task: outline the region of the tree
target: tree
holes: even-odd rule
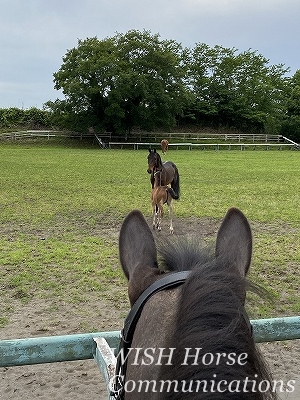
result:
[[[34,107],[27,109],[21,109],[14,107],[4,109],[0,109],[0,128],[5,128],[24,129],[31,129],[42,128],[51,126],[51,115],[48,111],[38,109]]]
[[[300,117],[300,70],[297,70],[290,82],[290,84],[291,90],[290,95],[287,101],[287,115],[289,116],[293,116]]]
[[[290,92],[286,102],[286,111],[283,122],[282,121],[281,132],[282,134],[299,143],[300,143],[300,70],[297,70],[293,76],[290,81]]]
[[[189,73],[191,86],[195,96],[194,109],[198,119],[213,121],[217,124],[231,126],[241,129],[268,130],[268,125],[272,124],[272,129],[278,122],[278,118],[282,112],[282,101],[285,95],[287,82],[284,78],[284,74],[288,71],[282,64],[273,66],[268,65],[269,60],[256,52],[249,50],[238,54],[236,48],[225,48],[219,45],[212,48],[203,43],[196,45],[193,50]]]
[[[80,117],[86,127],[91,126],[117,132],[130,132],[133,126],[139,126],[146,129],[152,129],[158,126],[170,127],[174,125],[176,116],[181,113],[189,99],[189,92],[184,83],[185,71],[185,65],[184,60],[186,52],[181,45],[172,40],[161,40],[158,34],[152,35],[147,31],[140,32],[133,29],[124,35],[118,34],[100,41],[96,38],[89,38],[85,40],[79,40],[77,48],[70,49],[63,58],[63,63],[59,70],[54,75],[55,89],[62,89],[66,100],[61,104],[48,102],[47,107],[58,112],[68,106],[74,114]]]
[[[186,49],[174,40],[161,40],[158,34],[153,35],[148,31],[132,30],[100,41],[96,37],[78,41],[77,47],[67,51],[61,67],[54,75],[55,89],[62,89],[66,99],[46,103],[45,107],[52,111],[54,120],[71,129],[82,130],[92,127],[99,131],[109,131],[129,134],[134,127],[149,130],[157,128],[173,128],[176,123],[188,123],[236,128],[240,130],[270,132],[275,133],[279,131],[283,116],[291,112],[298,95],[295,87],[293,96],[290,91],[290,78],[285,77],[288,70],[283,64],[269,65],[269,60],[251,49],[241,53],[235,48],[226,48],[218,45],[211,48],[207,44],[199,43],[192,49]],[[289,97],[290,105],[286,104]]]

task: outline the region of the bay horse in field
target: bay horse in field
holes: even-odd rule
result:
[[[161,223],[164,213],[164,204],[167,203],[169,211],[170,227],[170,232],[172,235],[174,231],[173,226],[173,221],[172,223],[173,216],[172,199],[177,199],[177,196],[173,189],[165,185],[161,186],[161,177],[162,173],[161,170],[157,170],[154,174],[154,186],[152,190],[151,196],[152,208],[152,221],[153,229],[157,228],[160,232],[161,228]]]
[[[121,265],[128,282],[129,299],[132,307],[122,330],[120,347],[118,352],[116,374],[112,390],[117,399],[134,400],[188,400],[195,399],[224,400],[228,399],[245,400],[277,399],[274,389],[274,383],[263,359],[255,345],[250,321],[245,308],[246,289],[257,287],[246,280],[251,260],[252,248],[252,235],[248,221],[242,212],[235,208],[230,208],[227,213],[219,229],[213,254],[200,246],[198,238],[195,242],[189,238],[175,237],[156,248],[155,240],[147,223],[140,211],[134,209],[125,219],[121,228],[119,239],[119,252]]]
[[[168,140],[164,139],[162,141],[161,139],[161,144],[162,154],[164,155],[166,154],[168,150],[168,146],[169,144]]]
[[[170,184],[176,195],[178,200],[180,196],[180,179],[178,169],[174,163],[170,161],[162,162],[161,158],[156,149],[149,149],[148,162],[148,166],[147,171],[150,175],[150,180],[153,189],[154,186],[154,175],[157,170],[161,170],[161,185],[165,186],[166,185]]]

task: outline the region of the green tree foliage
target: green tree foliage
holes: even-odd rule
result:
[[[281,106],[286,92],[287,80],[283,77],[287,70],[282,65],[268,66],[268,60],[256,52],[249,50],[242,53],[237,53],[237,49],[218,46],[211,48],[204,43],[196,45],[192,52],[190,64],[190,83],[195,97],[194,104],[194,115],[196,120],[208,122],[217,125],[229,126],[241,129],[268,130],[270,123],[273,131],[278,123],[282,111]]]
[[[286,111],[281,128],[281,132],[282,134],[299,143],[300,143],[300,70],[297,70],[292,78],[290,82],[290,89],[289,96],[286,103]]]
[[[170,127],[174,125],[176,115],[181,113],[189,98],[187,89],[184,83],[185,69],[183,60],[186,52],[179,44],[172,40],[160,40],[159,35],[152,35],[147,31],[140,32],[133,30],[124,35],[118,34],[111,38],[100,40],[93,38],[78,41],[78,46],[68,51],[64,57],[62,66],[54,75],[55,89],[62,89],[66,98],[66,102],[56,103],[47,102],[46,106],[62,116],[66,111],[66,107],[70,106],[74,114],[80,117],[82,125],[91,126],[116,132],[130,132],[133,126],[139,126],[146,129],[152,129],[158,126]]]
[[[300,117],[300,70],[297,70],[291,80],[291,89],[290,96],[287,101],[287,113],[289,116],[293,116]]]
[[[191,49],[186,49],[174,40],[161,40],[158,34],[153,35],[148,31],[131,30],[99,41],[96,37],[78,41],[77,47],[67,51],[60,68],[54,75],[55,88],[64,92],[65,100],[48,101],[44,106],[51,111],[54,123],[60,127],[82,131],[92,127],[99,131],[111,131],[127,135],[134,127],[149,130],[160,128],[171,129],[177,124],[193,124],[199,126],[228,127],[251,132],[279,133],[289,129],[287,125],[292,124],[293,131],[299,117],[300,76],[296,73],[292,79],[287,77],[288,70],[283,64],[271,65],[265,57],[250,49],[241,53],[235,48],[227,48],[220,46],[211,47],[202,43],[197,44]]]
[[[51,115],[48,111],[39,109],[34,107],[29,109],[21,109],[13,107],[12,108],[0,109],[0,129],[4,130],[9,129],[23,128],[30,129],[48,127],[51,123]]]
[[[0,124],[1,128],[12,128],[19,125],[21,123],[23,123],[23,114],[22,110],[14,107],[10,107],[12,108],[4,109],[0,109]]]

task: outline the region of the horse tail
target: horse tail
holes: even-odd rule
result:
[[[178,200],[179,199],[179,195],[176,193],[172,187],[170,189],[168,186],[167,191],[169,195],[170,193],[170,195],[174,200]]]
[[[176,200],[178,200],[180,196],[180,178],[177,166],[174,163],[173,166],[175,170],[175,174],[174,178],[171,183],[171,187],[174,191],[175,192],[177,197]]]

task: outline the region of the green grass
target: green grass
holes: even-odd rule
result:
[[[90,301],[91,297],[114,298],[116,305],[126,294],[126,285],[118,261],[118,232],[125,215],[134,208],[140,209],[146,216],[150,216],[150,184],[147,172],[147,150],[103,150],[91,147],[66,146],[60,143],[45,143],[0,144],[0,263],[1,271],[0,282],[2,302],[6,305],[0,316],[0,324],[4,324],[12,311],[8,306],[11,298],[25,303],[33,298],[54,298],[76,304]],[[269,305],[250,297],[249,302],[253,316],[292,315],[300,312],[299,279],[298,269],[300,264],[300,190],[300,153],[296,151],[198,151],[172,150],[164,158],[173,160],[179,168],[181,180],[181,200],[175,203],[175,214],[183,223],[188,217],[221,219],[229,207],[237,206],[245,213],[253,227],[254,239],[254,252],[251,276],[256,282],[260,282],[273,293],[275,301]],[[115,288],[120,288],[121,294],[117,292]]]
[[[138,207],[144,212],[149,212],[149,178],[146,172],[146,151],[82,149],[58,147],[31,147],[26,148],[4,146],[0,150],[1,189],[0,200],[2,210],[0,218],[3,222],[12,220],[38,222],[51,221],[58,215],[68,216],[83,210],[87,213],[112,213],[121,216],[133,207]],[[249,218],[264,222],[270,222],[279,220],[298,225],[300,217],[296,207],[299,202],[299,151],[186,151],[182,150],[167,154],[178,164],[181,177],[182,200],[177,211],[179,215],[185,217],[192,215],[199,217],[206,216],[222,217],[227,206],[235,205],[243,209]]]

